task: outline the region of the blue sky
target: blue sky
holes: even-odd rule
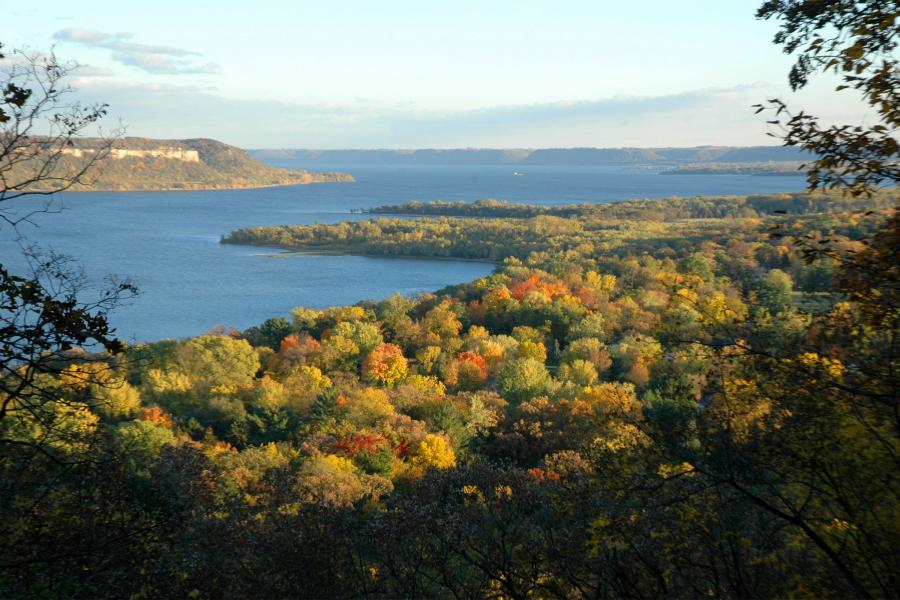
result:
[[[0,38],[9,48],[55,49],[58,56],[84,65],[72,80],[82,98],[110,103],[110,115],[126,124],[129,135],[156,137],[212,137],[245,147],[360,148],[472,147],[665,146],[771,144],[763,119],[753,114],[750,105],[776,95],[837,121],[856,123],[868,119],[851,93],[832,94],[833,81],[819,81],[799,95],[790,94],[785,77],[792,60],[771,43],[775,23],[757,21],[753,15],[760,0],[527,1],[486,0],[418,1],[307,0],[110,2],[45,0],[32,7],[7,8]]]

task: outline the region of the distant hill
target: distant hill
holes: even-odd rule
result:
[[[753,163],[791,161],[802,161],[804,157],[797,149],[776,146],[739,147],[702,146],[690,148],[559,148],[537,149],[441,149],[389,150],[385,149],[363,150],[258,149],[247,151],[253,156],[262,160],[290,160],[312,165],[317,163],[335,165],[354,164],[414,165],[443,164],[470,165],[641,165],[669,167],[681,164],[712,163]]]
[[[212,139],[165,140],[133,137],[125,137],[115,142],[108,156],[97,162],[89,173],[91,185],[76,187],[72,191],[103,191],[234,189],[327,182],[352,182],[354,177],[343,173],[317,173],[304,170],[276,168],[254,159],[241,149]],[[83,138],[64,151],[66,155],[57,167],[62,170],[69,170],[86,160],[101,147],[102,140],[95,138]]]

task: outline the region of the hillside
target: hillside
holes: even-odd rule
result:
[[[700,146],[691,148],[558,148],[536,149],[482,149],[478,148],[398,150],[383,149],[361,150],[260,149],[248,151],[251,155],[262,160],[290,159],[310,164],[374,164],[397,165],[457,164],[464,165],[641,165],[669,166],[692,163],[726,163],[798,161],[804,158],[796,149],[772,146],[746,147]]]
[[[276,168],[258,161],[239,148],[210,139],[167,140],[127,137],[116,141],[107,156],[97,162],[91,170],[90,185],[78,186],[71,191],[112,191],[234,189],[330,182],[353,182],[353,177],[344,173],[317,173],[304,170]],[[102,145],[102,140],[95,138],[85,138],[77,141],[75,145],[67,149],[57,168],[62,171],[72,170],[92,157]]]

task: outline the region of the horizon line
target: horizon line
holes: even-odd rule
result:
[[[711,149],[730,148],[794,148],[793,146],[756,144],[752,145],[708,144],[684,146],[671,145],[664,146],[545,146],[523,147],[458,146],[450,147],[340,147],[333,148],[295,147],[282,146],[278,147],[240,147],[245,150],[261,151],[266,150],[298,150],[323,152],[346,151],[374,151],[411,152],[427,150],[436,151],[532,151],[543,150],[680,150],[707,148]],[[147,139],[176,139],[174,138],[143,138]],[[181,138],[185,139],[204,139],[202,138]],[[131,137],[142,137],[140,136],[127,136]]]

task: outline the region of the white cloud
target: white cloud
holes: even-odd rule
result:
[[[765,121],[754,115],[750,106],[768,95],[761,85],[748,85],[731,88],[698,90],[677,94],[637,97],[615,97],[590,100],[489,107],[474,110],[436,111],[409,105],[380,105],[352,100],[342,105],[313,105],[255,98],[239,99],[223,97],[210,88],[163,84],[124,84],[102,79],[85,81],[78,93],[90,101],[110,104],[110,114],[126,123],[129,135],[166,138],[211,137],[244,147],[344,148],[501,147],[596,146],[642,146],[747,145],[772,143],[765,135]]]
[[[112,77],[115,73],[112,69],[86,64],[78,64],[72,74],[77,78],[87,78]]]
[[[133,34],[125,32],[112,34],[80,28],[66,28],[56,32],[53,38],[59,41],[110,50],[112,59],[124,65],[136,68],[151,74],[177,75],[186,74],[206,74],[218,72],[218,66],[210,62],[199,63],[196,57],[201,57],[200,53],[180,48],[162,45],[153,45],[132,42]]]

